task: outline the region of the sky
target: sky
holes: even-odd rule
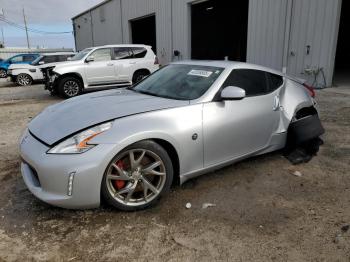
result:
[[[17,24],[24,26],[22,7],[25,11],[28,28],[44,31],[55,32],[71,32],[73,31],[71,18],[76,15],[103,1],[101,0],[0,0],[0,16],[1,14],[1,8],[6,19]],[[35,33],[29,32],[29,41],[31,47],[62,48],[74,48],[74,38],[73,33],[52,35]],[[26,35],[24,30],[18,29],[0,21],[0,42],[2,42],[1,29],[3,28],[5,44],[6,47],[27,47]]]

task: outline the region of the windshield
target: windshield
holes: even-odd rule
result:
[[[155,96],[179,100],[191,100],[199,98],[207,91],[220,75],[224,69],[224,68],[206,66],[190,65],[184,65],[177,64],[164,67],[148,77],[138,84],[133,89],[134,91]]]
[[[88,48],[86,49],[85,49],[81,51],[71,58],[70,61],[77,61],[83,59],[92,49],[93,48]]]
[[[31,65],[38,65],[38,64],[43,57],[44,56],[40,56],[37,58],[32,62],[31,61]]]

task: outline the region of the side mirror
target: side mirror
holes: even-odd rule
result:
[[[72,59],[72,57],[68,57],[67,60],[67,61],[71,61]]]
[[[10,60],[8,60],[8,64],[12,64],[12,61]]]
[[[92,62],[96,59],[93,58],[95,57],[91,55],[92,56],[87,57],[85,61],[88,62],[86,63]]]
[[[42,65],[46,63],[43,61],[41,61],[37,64]]]
[[[234,86],[227,86],[229,87],[225,87],[221,92],[221,99],[224,100],[240,100],[244,98],[245,98],[246,94],[244,89]]]

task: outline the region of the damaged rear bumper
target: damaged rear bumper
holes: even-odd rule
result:
[[[320,136],[325,133],[325,131],[317,114],[313,114],[315,115],[310,115],[297,120],[291,123],[288,130],[288,144],[292,145],[299,145],[303,143],[319,137]]]

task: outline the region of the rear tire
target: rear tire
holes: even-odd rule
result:
[[[148,71],[144,70],[138,70],[140,71],[136,71],[133,76],[132,80],[133,84],[136,84],[141,81],[150,74]]]
[[[80,80],[74,77],[65,77],[60,80],[58,86],[59,95],[65,98],[69,98],[77,96],[81,94],[82,90],[82,84]]]
[[[111,205],[118,209],[126,211],[133,211],[145,209],[156,204],[161,197],[169,191],[173,180],[173,166],[170,158],[165,149],[155,142],[151,140],[146,140],[135,143],[129,146],[116,155],[109,164],[102,179],[101,189],[102,197]]]
[[[19,74],[16,78],[16,81],[17,85],[22,86],[27,86],[32,84],[33,80],[31,76],[27,74],[21,73],[23,74]]]
[[[1,68],[0,71],[0,78],[6,78],[7,76],[7,71],[6,70]]]

